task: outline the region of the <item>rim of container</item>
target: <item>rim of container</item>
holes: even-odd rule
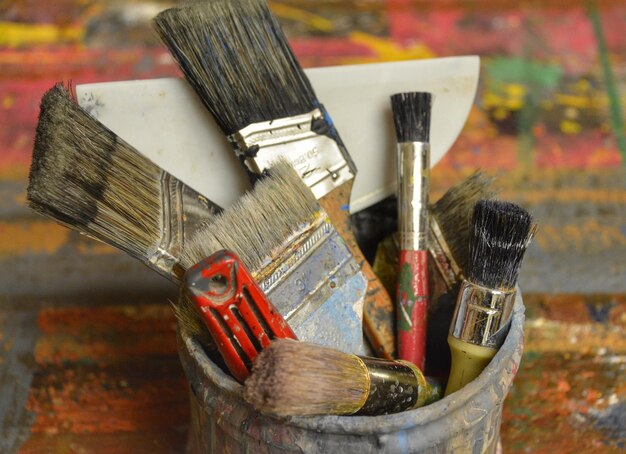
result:
[[[383,434],[438,420],[464,406],[489,386],[498,371],[507,367],[517,367],[521,358],[517,358],[505,352],[514,353],[517,345],[522,342],[523,334],[524,306],[518,289],[512,317],[511,327],[503,345],[495,356],[478,378],[466,385],[462,389],[427,406],[394,414],[373,416],[342,416],[330,415],[282,418],[268,414],[258,413],[260,417],[265,418],[278,424],[327,433],[346,433],[371,435],[373,424],[377,429],[377,433]],[[236,400],[236,405],[244,406],[251,412],[257,412],[242,396],[243,386],[225,373],[207,357],[199,343],[194,339],[179,331],[181,345],[206,374],[212,383],[227,395],[227,399]]]

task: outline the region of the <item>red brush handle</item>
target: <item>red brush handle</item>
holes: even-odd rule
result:
[[[218,349],[231,373],[239,382],[243,382],[249,376],[252,363],[262,349],[266,348],[272,339],[279,338],[297,339],[295,335],[284,319],[267,298],[238,257],[229,251],[219,251],[188,269],[185,275],[185,282],[187,293],[193,300]]]
[[[397,292],[397,318],[398,328],[397,332],[398,350],[398,357],[416,365],[424,371],[425,359],[428,293],[427,251],[401,251],[399,257],[399,268]]]

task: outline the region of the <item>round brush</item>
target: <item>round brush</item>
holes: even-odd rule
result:
[[[523,257],[536,228],[531,215],[524,209],[516,204],[494,200],[481,200],[474,207],[469,247],[469,265],[467,271],[467,278],[462,281],[448,338],[452,356],[451,370],[446,390],[446,395],[453,393],[477,377],[495,355],[504,341],[510,323],[518,276]]]
[[[391,103],[398,144],[398,230],[400,247],[396,299],[398,358],[413,362],[423,371],[425,364],[427,308],[428,300],[428,196],[430,157],[430,148],[429,143],[432,94],[424,92],[397,93],[391,97]]]
[[[281,416],[296,416],[332,414],[337,415],[376,415],[394,413],[424,406],[440,398],[442,390],[438,383],[424,376],[416,366],[408,362],[357,356],[309,343],[279,339],[272,342],[269,347],[262,351],[255,361],[252,374],[245,383],[244,398],[259,410]]]

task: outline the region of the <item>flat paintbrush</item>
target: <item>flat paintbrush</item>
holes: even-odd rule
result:
[[[428,288],[428,201],[430,158],[430,123],[432,94],[423,92],[410,92],[392,95],[391,103],[398,145],[398,233],[400,246],[398,268],[398,280],[396,296],[398,358],[412,362],[423,371],[425,366],[427,315],[429,293]]]
[[[362,326],[362,304],[366,290],[366,281],[356,261],[311,192],[286,160],[280,158],[253,189],[199,230],[190,242],[181,259],[181,266],[186,269],[219,250],[226,249],[236,254],[251,273],[255,281],[293,329],[298,338],[333,346],[343,351],[364,353]]]
[[[309,343],[286,340],[275,340],[259,355],[253,365],[252,373],[244,385],[244,398],[258,410],[282,416],[302,416],[332,414],[337,415],[382,415],[422,407],[440,398],[442,390],[438,382],[428,378],[412,363],[351,355]]]
[[[476,205],[473,211],[469,245],[469,260],[466,279],[462,282],[449,332],[448,341],[452,355],[451,371],[446,389],[446,395],[453,393],[477,377],[496,354],[505,339],[510,323],[516,291],[517,280],[523,257],[536,229],[531,215],[523,208],[515,204],[496,200],[481,200]]]
[[[67,89],[60,83],[43,95],[35,140],[27,194],[28,203],[36,211],[72,229],[122,250],[174,282],[179,282],[183,272],[178,265],[180,255],[184,250],[191,235],[207,220],[219,212],[220,208],[154,164],[78,106]]]
[[[350,229],[349,198],[356,170],[328,115],[318,100],[307,78],[291,50],[278,22],[264,0],[238,0],[199,3],[173,8],[160,13],[155,19],[156,29],[180,65],[186,77],[229,140],[247,172],[253,181],[261,176],[279,156],[287,157],[328,214],[333,223],[361,266],[368,280],[368,293],[364,309],[364,329],[377,354],[391,358],[394,351],[393,319],[394,314],[392,301],[363,256]]]

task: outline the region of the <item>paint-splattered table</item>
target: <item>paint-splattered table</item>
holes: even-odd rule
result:
[[[520,202],[532,210],[542,227],[528,255],[521,281],[527,305],[526,350],[516,382],[505,405],[502,438],[505,452],[615,452],[626,447],[626,173],[623,110],[626,88],[626,7],[615,1],[599,1],[591,5],[577,1],[547,0],[520,5],[496,1],[335,1],[291,0],[271,3],[304,66],[353,63],[467,54],[482,55],[482,77],[478,96],[464,132],[446,158],[433,171],[433,198],[479,166],[498,176],[503,197]],[[0,7],[0,451],[1,452],[181,452],[188,418],[186,382],[177,358],[173,316],[166,302],[177,294],[171,286],[125,256],[34,215],[25,206],[25,187],[39,100],[43,92],[59,79],[72,79],[78,83],[180,75],[173,62],[151,31],[150,19],[166,2],[65,1],[40,5],[30,2],[5,2]]]

